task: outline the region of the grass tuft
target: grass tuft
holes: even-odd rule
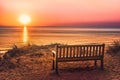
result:
[[[115,40],[117,41],[113,41],[112,45],[108,46],[107,53],[118,54],[120,54],[120,40]]]

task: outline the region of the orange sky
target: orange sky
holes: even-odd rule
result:
[[[17,25],[21,25],[18,19],[21,14],[28,14],[31,18],[31,22],[28,24],[31,25],[36,25],[34,26],[43,25],[62,24],[67,23],[76,23],[81,22],[79,23],[86,22],[101,22],[116,21],[120,21],[120,0],[0,0],[0,25],[11,25],[15,26]]]

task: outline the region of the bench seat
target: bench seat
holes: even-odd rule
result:
[[[103,58],[101,57],[88,57],[84,58],[86,57],[83,57],[79,58],[60,58],[56,61],[60,62],[64,62],[77,61],[81,61],[94,60],[101,60]]]

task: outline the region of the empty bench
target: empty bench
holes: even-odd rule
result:
[[[54,50],[56,51],[52,50],[53,54],[53,64],[52,66],[54,70],[55,68],[57,75],[58,73],[58,62],[64,62],[79,61],[83,61],[94,60],[95,62],[95,67],[97,63],[97,60],[101,60],[101,69],[103,69],[104,65],[103,66],[104,52],[105,44],[96,44],[98,45],[94,44],[96,45],[58,45],[56,46],[56,50]]]

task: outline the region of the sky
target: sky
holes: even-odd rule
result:
[[[31,18],[31,22],[28,25],[40,26],[45,25],[43,26],[54,25],[70,23],[80,23],[97,22],[119,22],[120,20],[120,0],[0,0],[0,25],[4,25],[9,26],[7,25],[14,26],[21,25],[21,23],[19,21],[19,16],[23,14],[27,14]]]

